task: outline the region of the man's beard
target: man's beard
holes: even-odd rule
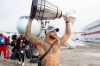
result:
[[[57,39],[53,36],[49,35],[49,36],[52,40]]]

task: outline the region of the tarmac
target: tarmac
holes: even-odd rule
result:
[[[75,41],[76,45],[77,46],[73,49],[69,49],[68,47],[64,46],[61,47],[60,55],[59,56],[60,62],[59,66],[100,66],[100,43],[89,42],[85,42]],[[18,60],[15,60],[7,59],[7,61],[4,61],[3,58],[3,54],[0,59],[0,66],[22,66],[18,64]],[[37,64],[35,63],[29,63],[29,59],[25,59],[25,65],[23,66],[37,66]]]

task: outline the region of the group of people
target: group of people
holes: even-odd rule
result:
[[[31,58],[33,54],[34,48],[36,49],[36,45],[32,43],[26,38],[24,33],[22,34],[19,35],[21,36],[16,35],[12,35],[12,39],[11,43],[9,38],[11,37],[7,37],[2,34],[0,34],[0,54],[1,56],[1,51],[3,51],[4,55],[4,60],[7,60],[7,57],[9,57],[14,60],[17,59],[19,60],[19,64],[25,65],[24,64],[24,59],[25,55],[27,58]],[[11,52],[10,49],[11,49],[13,51]],[[10,52],[12,53],[10,55]],[[12,48],[9,47],[11,46]],[[30,55],[31,55],[31,56],[30,57]]]
[[[12,52],[11,59],[18,59],[19,60],[19,64],[23,63],[21,64],[24,65],[24,60],[25,52],[25,48],[29,43],[28,39],[26,38],[24,34],[22,34],[18,37],[17,35],[13,35],[12,37],[13,41],[11,43],[12,48],[13,46]]]

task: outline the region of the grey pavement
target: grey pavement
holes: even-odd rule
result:
[[[59,56],[60,62],[59,66],[100,66],[100,43],[86,42],[76,42],[77,45],[76,46],[74,49],[70,49],[65,46],[62,47],[60,53],[60,58]],[[18,60],[13,60],[9,59],[6,61],[4,61],[1,57],[0,60],[0,66],[22,66],[18,64]],[[37,64],[31,63],[29,63],[29,59],[25,59],[25,65],[23,66],[37,66]]]

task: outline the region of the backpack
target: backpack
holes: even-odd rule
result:
[[[37,63],[39,59],[38,60],[38,56],[33,55],[31,59],[30,57],[30,63]]]
[[[5,44],[4,36],[0,36],[0,45]]]
[[[26,56],[28,59],[32,58],[32,49],[28,48],[30,49],[26,50]]]
[[[16,58],[17,60],[17,53],[15,52],[13,52],[11,56],[11,59],[15,60]]]

